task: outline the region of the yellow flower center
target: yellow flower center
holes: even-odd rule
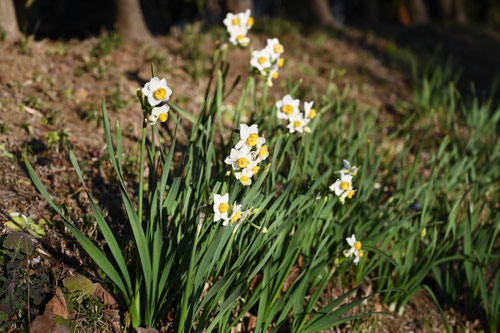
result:
[[[241,41],[244,37],[244,36],[240,34],[241,35],[239,35],[236,37],[237,41]]]
[[[232,23],[234,26],[238,26],[240,24],[240,20],[237,18],[233,18]]]
[[[275,53],[282,53],[283,51],[283,46],[281,44],[277,43],[278,44],[275,44],[273,49]]]
[[[294,121],[293,125],[296,127],[300,127],[301,123],[300,121]]]
[[[240,181],[244,184],[248,183],[249,179],[247,176],[241,176],[240,179]]]
[[[252,168],[253,173],[256,174],[259,172],[260,168],[259,166],[256,166]]]
[[[267,145],[263,145],[259,151],[258,156],[262,158],[263,157],[268,155],[268,152]]]
[[[243,157],[239,159],[238,158],[237,163],[240,168],[244,168],[248,166],[249,162],[245,157]]]
[[[257,134],[253,133],[251,134],[250,134],[247,140],[247,144],[252,147],[256,145],[259,138],[259,136]]]
[[[253,26],[254,22],[254,18],[251,16],[250,16],[247,21],[247,26],[249,26],[249,27]]]
[[[229,208],[228,204],[224,203],[222,203],[219,205],[219,209],[220,213],[225,213],[227,212]]]
[[[272,76],[273,79],[277,79],[279,77],[279,73],[278,72],[274,72]]]
[[[312,119],[314,119],[317,113],[315,109],[311,109],[309,114],[309,118]]]
[[[354,247],[356,250],[360,250],[362,245],[360,241],[358,241],[354,243]]]
[[[363,250],[359,250],[358,253],[358,255],[361,259],[364,255],[364,251]]]
[[[354,190],[350,190],[347,194],[347,198],[351,199],[355,194],[355,191]]]
[[[267,58],[263,56],[262,56],[258,58],[258,62],[261,64],[264,64],[267,60]]]
[[[288,114],[290,115],[292,114],[294,110],[293,106],[289,105],[291,104],[287,104],[282,107],[283,112]]]
[[[166,122],[168,118],[168,114],[167,113],[163,113],[159,115],[159,118],[160,122]]]
[[[166,96],[166,90],[164,88],[161,88],[157,89],[154,93],[154,97],[159,100],[163,100]]]
[[[280,58],[278,61],[278,66],[281,67],[284,65],[284,61],[285,59],[284,58]]]
[[[239,211],[235,213],[231,219],[231,224],[232,224],[237,221],[237,220],[241,218],[242,214],[241,211]]]
[[[349,182],[341,182],[340,187],[340,188],[344,190],[348,190],[350,186]]]

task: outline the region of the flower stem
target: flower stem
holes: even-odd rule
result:
[[[146,139],[147,121],[145,117],[143,121],[142,136],[141,145],[140,162],[139,185],[138,211],[137,214],[138,214],[139,224],[142,224],[143,213],[142,212],[143,200],[143,196],[144,176],[143,178],[144,170],[145,147]]]
[[[268,92],[269,86],[266,84],[265,83],[264,90],[261,102],[261,109],[264,110],[265,110],[268,94]]]

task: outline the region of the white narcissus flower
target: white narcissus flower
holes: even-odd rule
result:
[[[227,164],[232,165],[233,170],[238,170],[244,168],[245,168],[249,165],[252,160],[252,156],[250,152],[250,151],[244,149],[244,148],[241,150],[232,148],[230,154],[230,156],[226,157],[225,162]]]
[[[254,19],[251,15],[251,10],[249,9],[245,10],[247,11],[238,14],[238,16],[240,19],[240,25],[243,25],[246,29],[250,29],[254,24]]]
[[[173,91],[167,86],[166,78],[160,79],[154,76],[150,81],[146,83],[142,90],[143,95],[147,98],[148,102],[151,106],[155,106],[161,103],[161,102],[168,101]]]
[[[266,140],[263,136],[259,138],[258,131],[258,125],[254,124],[254,125],[249,126],[245,124],[240,124],[240,141],[236,144],[235,149],[241,150],[241,149],[250,151],[254,146],[260,147],[264,144]]]
[[[272,81],[273,79],[277,79],[279,76],[278,70],[279,68],[278,64],[273,64],[271,68],[267,77],[267,84],[268,86],[272,86],[273,85]]]
[[[286,128],[288,128],[290,133],[298,132],[303,134],[305,127],[309,121],[309,119],[305,119],[301,113],[297,113],[289,117],[289,123]]]
[[[357,176],[356,175],[359,169],[355,166],[350,166],[352,165],[348,161],[344,159],[343,162],[343,167],[339,172],[342,174],[348,174],[353,176]]]
[[[230,35],[229,41],[234,45],[240,45],[244,47],[248,46],[250,39],[246,36],[248,31],[247,32],[247,28],[239,27],[240,26],[232,28],[228,28],[228,31]]]
[[[251,170],[255,167],[256,167],[260,169],[257,165],[252,166],[249,163],[249,167],[244,168],[241,172],[235,172],[235,177],[240,181],[242,185],[247,186],[251,185],[252,181],[251,178],[254,174],[253,170]]]
[[[268,147],[267,145],[262,145],[261,147],[257,147],[257,150],[254,152],[252,152],[252,159],[257,163],[259,163],[264,160],[268,158],[269,154]]]
[[[234,45],[239,45],[243,47],[248,46],[250,40],[247,36],[248,30],[253,26],[254,20],[249,9],[244,12],[239,13],[235,14],[229,12],[226,17],[223,21],[224,25],[225,25],[230,36],[229,41]]]
[[[355,192],[355,191],[352,187],[352,180],[353,176],[349,174],[342,173],[341,178],[336,180],[329,188],[332,191],[338,196],[341,203],[344,204],[345,200],[346,197],[350,199],[354,196]]]
[[[313,101],[309,102],[304,102],[304,111],[305,117],[311,119],[311,120],[314,119],[317,113],[315,109],[312,108],[314,103]]]
[[[227,221],[228,222],[232,225],[236,222],[242,218],[242,210],[241,212],[242,205],[238,204],[235,202],[233,205],[232,213],[230,218],[222,225],[226,226],[228,225]]]
[[[284,49],[282,45],[277,38],[273,38],[271,39],[267,39],[267,45],[266,47],[269,51],[272,60],[277,60],[284,51]]]
[[[279,68],[283,67],[285,60],[283,57],[281,57],[277,60],[277,64]]]
[[[248,186],[252,184],[252,176],[258,173],[260,169],[259,163],[266,159],[269,155],[268,147],[264,144],[267,140],[263,136],[259,136],[258,131],[258,125],[254,124],[250,126],[244,124],[240,124],[240,139],[233,149],[231,149],[230,156],[226,157],[224,163],[231,165],[234,171],[234,175],[244,186]],[[227,175],[232,174],[229,171]]]
[[[247,172],[252,176],[257,174],[260,170],[260,167],[257,165],[262,161],[257,158],[250,163],[245,170],[249,170]]]
[[[221,219],[226,223],[228,219],[228,212],[229,208],[228,201],[229,195],[227,192],[226,194],[222,196],[217,194],[214,194],[214,221],[216,222],[220,220]]]
[[[263,72],[267,69],[271,67],[271,56],[268,50],[267,49],[263,49],[261,50],[253,51],[252,53],[252,57],[250,63],[252,67],[256,68],[259,72]]]
[[[224,25],[229,29],[227,30],[238,27],[242,28],[249,29],[253,26],[254,22],[250,9],[248,9],[244,12],[241,12],[236,14],[230,13],[228,13],[223,21]]]
[[[353,255],[355,255],[354,263],[357,265],[362,257],[364,256],[364,252],[361,248],[362,246],[361,242],[356,240],[355,234],[351,234],[353,236],[346,238],[346,240],[351,248],[347,250],[344,250],[344,255],[349,258]]]
[[[237,27],[242,27],[242,23],[239,14],[234,14],[229,12],[226,16],[224,20],[223,19],[223,24],[229,29]]]
[[[155,125],[158,120],[161,122],[166,122],[168,118],[168,113],[170,109],[169,105],[166,104],[160,107],[154,107],[152,110],[151,114],[148,118],[148,121],[149,119],[151,125]]]
[[[294,99],[289,95],[285,95],[282,100],[276,102],[277,112],[277,117],[280,119],[290,119],[290,117],[300,112],[299,109],[300,100],[298,99]]]

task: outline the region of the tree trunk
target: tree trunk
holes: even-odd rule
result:
[[[467,15],[464,0],[454,0],[455,10],[455,17],[456,21],[463,24],[467,22]]]
[[[251,0],[226,0],[225,3],[226,3],[226,7],[229,12],[236,13],[243,12],[247,10],[248,9],[250,9],[253,15],[253,1]]]
[[[451,16],[453,7],[453,0],[440,0],[441,13],[443,21],[446,22],[448,22]]]
[[[116,12],[115,30],[126,40],[153,42],[154,40],[150,32],[145,23],[142,12],[139,0],[115,0]]]
[[[0,0],[0,27],[5,31],[6,39],[13,41],[21,39],[21,35],[18,24],[15,10],[14,5],[12,0]]]
[[[423,0],[410,0],[410,6],[412,18],[413,23],[418,24],[423,24],[428,23],[429,19],[427,11],[427,9]]]
[[[312,11],[312,13],[315,17],[318,23],[323,26],[333,28],[338,28],[339,24],[333,15],[331,9],[329,5],[328,0],[310,0],[309,4]]]

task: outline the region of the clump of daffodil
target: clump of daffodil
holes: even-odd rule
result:
[[[304,102],[304,112],[300,111],[300,99],[293,99],[290,95],[286,95],[285,97],[276,103],[277,111],[277,117],[280,119],[284,119],[288,120],[287,128],[288,128],[290,133],[294,133],[297,132],[301,133],[306,132],[311,132],[310,128],[307,126],[310,121],[316,117],[316,111],[312,108],[314,102]]]
[[[258,125],[255,124],[250,126],[244,124],[240,124],[240,139],[233,149],[232,148],[229,156],[225,159],[225,163],[232,166],[232,168],[235,172],[234,174],[241,184],[245,186],[251,185],[252,181],[252,176],[258,173],[260,169],[259,164],[269,156],[269,153],[264,136],[259,136],[258,131]]]
[[[142,93],[145,99],[148,103],[151,108],[151,112],[147,118],[151,125],[155,125],[157,121],[164,122],[168,120],[168,114],[170,107],[166,102],[168,101],[172,93],[172,91],[168,86],[165,78],[161,79],[153,77],[150,81],[146,83],[142,89]],[[161,106],[160,105],[161,103],[166,103]]]
[[[230,36],[229,40],[233,45],[245,47],[249,44],[250,40],[247,36],[248,31],[254,25],[254,20],[249,9],[248,8],[245,12],[237,13],[238,14],[228,13],[223,21],[224,25],[225,25]]]
[[[343,160],[343,168],[339,171],[340,175],[340,179],[338,179],[328,188],[332,191],[338,196],[341,203],[344,204],[346,198],[351,199],[355,195],[355,191],[352,186],[352,181],[353,177],[357,174],[358,170],[357,166],[352,166],[347,160]]]
[[[238,222],[241,223],[245,219],[249,212],[242,212],[242,205],[235,202],[230,206],[228,202],[229,198],[229,194],[227,193],[223,195],[214,194],[214,207],[213,205],[214,213],[214,221],[217,222],[221,220],[223,226],[233,225]]]
[[[344,256],[348,258],[354,255],[355,257],[353,262],[357,265],[362,257],[364,256],[364,251],[360,248],[362,247],[362,243],[361,242],[356,240],[355,234],[351,234],[353,236],[346,238],[346,240],[351,248],[347,250],[344,250]]]
[[[260,50],[253,51],[250,63],[251,65],[266,81],[269,86],[273,86],[272,80],[278,78],[279,74],[278,72],[279,68],[283,66],[284,62],[284,58],[281,57],[284,51],[284,48],[277,38],[267,39],[267,43],[266,47]]]

